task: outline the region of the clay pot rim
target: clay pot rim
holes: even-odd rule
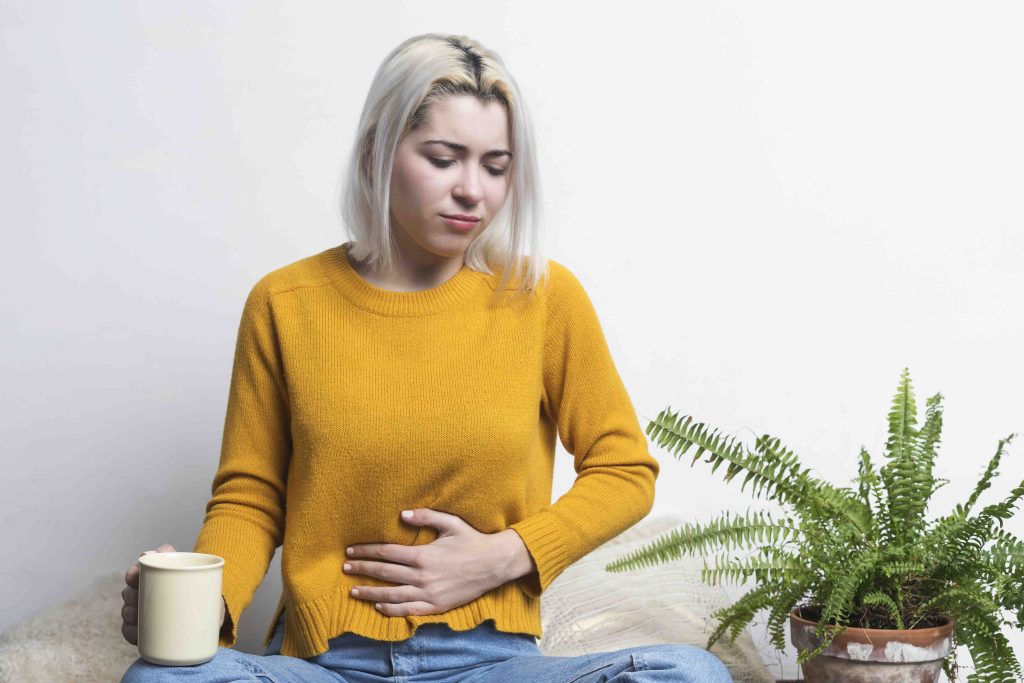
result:
[[[924,628],[906,629],[882,629],[855,627],[849,626],[842,635],[850,634],[854,632],[868,632],[893,637],[889,634],[902,634],[913,633],[925,637],[929,636],[942,637],[947,636],[952,633],[955,623],[948,618],[945,624],[938,626]],[[818,622],[804,618],[797,613],[801,608],[797,607],[790,612],[790,619],[795,622],[801,622],[805,624],[817,626]],[[838,628],[834,625],[829,625],[828,628]]]

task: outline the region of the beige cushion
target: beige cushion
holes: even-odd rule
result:
[[[123,605],[124,571],[110,573],[96,580],[77,598],[48,608],[0,635],[0,681],[23,683],[49,683],[54,681],[117,682],[138,656],[137,648],[123,639],[121,632],[121,609]]]
[[[715,623],[708,615],[733,602],[723,587],[706,585],[699,580],[704,561],[698,557],[686,556],[671,562],[623,572],[608,572],[603,568],[609,563],[644,547],[657,538],[691,520],[677,507],[657,504],[647,517],[571,565],[554,580],[542,596],[543,635],[539,644],[545,654],[567,656],[661,643],[686,643],[704,648]],[[749,633],[745,630],[732,645],[723,637],[710,650],[721,659],[736,682],[772,683],[774,679],[763,662]]]

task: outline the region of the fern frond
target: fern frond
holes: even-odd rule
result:
[[[990,547],[982,550],[978,559],[992,576],[993,580],[999,579],[1005,583],[1024,583],[1024,543],[1012,534],[1003,530],[998,529],[993,532],[994,544]]]
[[[787,577],[787,582],[779,588],[776,599],[770,607],[766,630],[773,645],[780,651],[785,650],[785,637],[784,628],[788,621],[791,612],[805,597],[811,588],[814,574],[805,570],[804,572],[795,572]]]
[[[888,417],[889,425],[889,435],[886,447],[886,456],[892,460],[899,461],[906,453],[911,440],[910,435],[916,433],[914,429],[916,425],[916,405],[908,368],[904,368],[900,380]]]
[[[933,473],[938,446],[940,442],[943,413],[941,403],[943,396],[940,392],[926,400],[926,416],[925,421],[918,433],[918,443],[915,451],[918,457],[916,464],[920,474],[916,479],[919,486],[911,503],[912,509],[912,516],[915,520],[914,536],[919,535],[925,527],[925,513],[929,501],[936,490],[949,483],[949,480],[936,480]]]
[[[753,576],[759,583],[777,581],[790,572],[799,571],[804,567],[804,563],[794,556],[776,548],[766,547],[760,549],[760,557],[731,558],[726,555],[719,555],[714,558],[714,566],[710,568],[706,566],[701,570],[701,581],[715,586],[722,579],[735,583],[742,583]]]
[[[923,450],[934,457],[940,443],[943,417],[943,410],[941,404],[944,397],[940,391],[926,400],[926,419],[919,432],[922,439]]]
[[[928,568],[929,575],[940,581],[954,581],[964,573],[965,569],[975,566],[977,558],[982,551],[986,540],[991,537],[993,522],[989,517],[979,515],[965,520],[956,520],[942,527],[940,533],[928,535],[937,542],[933,550]]]
[[[770,514],[763,512],[750,513],[749,509],[745,516],[726,514],[704,525],[686,523],[682,526],[656,539],[652,543],[606,565],[606,570],[612,572],[659,564],[679,558],[685,553],[704,555],[717,548],[747,547],[764,543],[784,543],[797,535],[799,530],[791,519],[773,520]]]
[[[826,625],[833,621],[837,624],[847,624],[857,596],[861,592],[861,586],[875,571],[877,567],[883,560],[883,551],[873,548],[862,553],[852,562],[844,574],[837,579],[830,594],[822,607],[817,634],[821,638]]]
[[[800,467],[794,452],[782,446],[778,438],[765,434],[758,438],[755,445],[756,455],[737,465],[752,472],[767,467],[773,475],[788,472],[793,479],[780,484],[768,477],[760,478],[760,488],[755,484],[754,496],[769,483],[776,484],[772,491],[777,493],[781,489],[788,493],[797,492],[788,502],[798,510],[813,518],[827,518],[829,514],[838,516],[841,521],[846,521],[859,537],[868,537],[871,533],[871,511],[848,489],[835,487],[812,476],[810,470]]]
[[[978,516],[996,520],[1001,530],[1003,522],[1013,516],[1016,511],[1017,505],[1019,501],[1024,495],[1024,479],[1010,493],[1005,499],[997,503],[986,506]],[[1012,434],[1000,443],[1009,443],[1017,434]]]
[[[1010,443],[1015,435],[1011,434],[1007,439],[1000,440],[996,452],[990,460],[982,476],[964,505],[957,508],[957,512],[963,517],[967,515],[973,507],[981,493],[990,487],[992,479],[998,474],[998,467],[1001,459],[1004,454],[1004,448],[1006,444]]]
[[[860,536],[868,533],[870,512],[856,499],[813,477],[809,471],[799,466],[796,456],[792,452],[782,448],[778,439],[767,435],[757,438],[756,453],[751,453],[734,437],[723,437],[717,430],[710,433],[704,423],[694,423],[691,416],[680,416],[669,407],[661,412],[648,426],[646,434],[679,459],[693,446],[697,447],[691,466],[706,452],[714,473],[723,463],[728,463],[724,480],[731,481],[741,470],[747,472],[741,487],[742,491],[750,482],[755,496],[763,495],[782,504],[788,504],[799,510],[814,510],[830,512],[853,527]]]
[[[985,591],[981,586],[973,585],[952,585],[948,586],[933,597],[925,601],[915,609],[911,617],[911,628],[931,614],[946,614],[973,611],[987,613],[998,614],[1000,607]]]
[[[889,434],[885,454],[889,461],[881,470],[881,477],[887,493],[891,526],[893,536],[887,539],[890,544],[904,544],[916,538],[924,527],[923,510],[934,484],[930,472],[920,466],[926,459],[916,427],[916,405],[908,369],[905,368],[889,414]]]
[[[925,563],[913,560],[895,560],[886,562],[879,567],[881,574],[889,578],[896,576],[905,576],[915,574],[921,574],[925,572]]]
[[[864,605],[875,605],[884,607],[888,610],[891,617],[896,624],[897,628],[901,630],[905,628],[899,606],[890,596],[880,591],[873,591],[863,596],[860,602]]]
[[[871,523],[869,527],[869,541],[877,544],[881,536],[890,536],[890,529],[888,511],[879,474],[876,471],[868,451],[862,446],[860,452],[860,459],[857,478],[860,496],[868,510]]]
[[[1001,631],[1001,624],[997,618],[989,614],[968,613],[961,616],[957,625],[957,640],[968,647],[976,672],[968,676],[968,683],[1013,683],[1021,678],[1021,669],[1011,646]]]
[[[766,584],[751,590],[735,602],[712,613],[711,617],[717,619],[718,623],[709,636],[706,649],[710,650],[726,631],[730,629],[730,642],[734,642],[739,633],[753,618],[757,611],[774,603],[774,585]]]

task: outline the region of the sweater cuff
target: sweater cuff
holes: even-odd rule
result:
[[[537,568],[516,581],[528,596],[538,598],[558,575],[571,563],[566,547],[564,533],[561,526],[549,513],[541,512],[509,526],[520,535]]]
[[[272,541],[264,535],[258,534],[231,518],[221,516],[209,520],[199,533],[193,552],[213,554],[225,559],[222,574],[222,597],[225,603],[225,619],[220,631],[219,646],[232,649],[237,640],[239,617],[249,605],[257,588],[262,581],[275,551]]]
[[[224,620],[220,631],[219,646],[230,649],[237,640],[237,620],[231,616],[231,609],[227,604],[227,596],[222,594],[222,598],[225,604],[225,609]]]

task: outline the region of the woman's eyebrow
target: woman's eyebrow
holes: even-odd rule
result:
[[[440,144],[448,147],[458,152],[464,152],[468,151],[468,147],[465,145],[445,140],[428,140],[421,143],[425,145],[430,144]],[[496,149],[485,153],[483,156],[487,157],[500,156],[505,156],[512,158],[512,154],[509,150]]]

